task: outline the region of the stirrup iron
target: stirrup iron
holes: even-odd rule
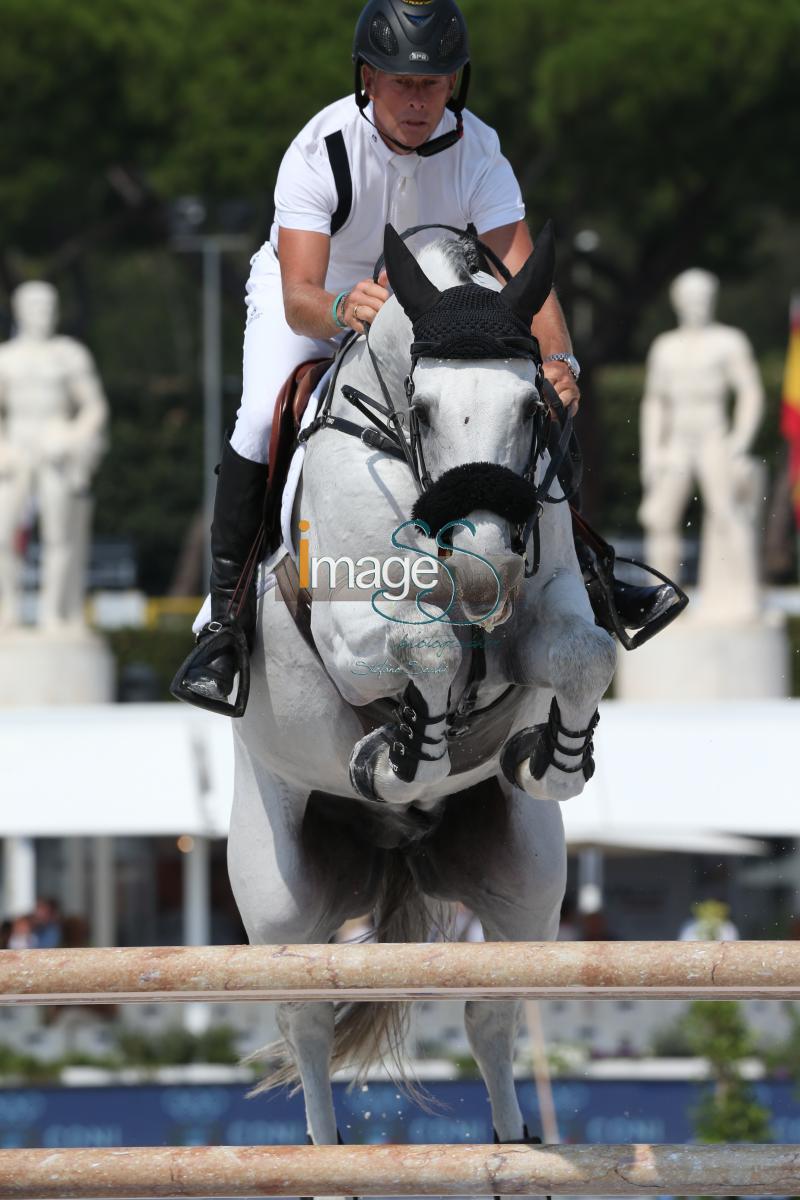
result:
[[[233,618],[222,621],[212,621],[200,635],[197,642],[181,665],[170,686],[170,693],[173,697],[208,711],[233,718],[241,718],[245,711],[250,691],[250,652],[246,636],[238,621]],[[238,683],[234,701],[220,701],[191,689],[185,682],[189,669],[207,666],[217,653],[227,649],[231,650],[235,658]]]

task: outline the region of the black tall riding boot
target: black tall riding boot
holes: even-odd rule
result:
[[[196,646],[182,665],[172,684],[172,694],[178,698],[225,715],[240,716],[244,712],[249,688],[249,656],[254,640],[256,615],[256,595],[255,576],[259,557],[268,469],[266,465],[253,462],[239,455],[226,440],[219,468],[211,535],[212,570],[210,583],[211,603],[211,620],[199,634]],[[240,679],[234,703],[230,699],[238,673]]]

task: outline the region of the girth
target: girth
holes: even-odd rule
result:
[[[482,643],[483,631],[478,625],[470,629],[477,632],[469,646],[471,658],[468,680],[457,704],[449,712],[446,731],[451,765],[451,776],[466,773],[499,753],[509,736],[525,694],[525,688],[511,685],[491,703],[482,708],[477,708],[479,685],[485,675],[485,654]],[[325,669],[311,630],[312,595],[308,589],[300,586],[297,567],[288,553],[274,569],[277,586],[301,636]],[[364,705],[349,704],[366,735],[393,721],[397,698],[383,698]]]

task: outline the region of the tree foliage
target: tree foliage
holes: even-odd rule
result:
[[[186,288],[159,291],[159,282],[173,274],[169,206],[180,196],[197,193],[209,201],[212,223],[243,200],[254,247],[267,235],[275,173],[288,141],[314,112],[352,87],[351,37],[362,0],[307,0],[291,6],[268,0],[146,0],[4,0],[0,71],[5,106],[0,153],[0,295],[29,275],[46,275],[63,291],[66,326],[95,348],[105,379],[127,381],[112,397],[119,432],[138,464],[141,493],[124,496],[119,473],[107,486],[126,518],[139,505],[150,546],[161,536],[143,501],[155,493],[153,445],[164,442],[150,369],[183,381],[183,393],[166,404],[166,417],[177,404],[194,428],[185,445],[197,445],[197,345],[183,333],[187,320],[196,327],[197,273],[189,259],[179,267]],[[552,213],[559,235],[558,287],[569,312],[574,295],[585,291],[593,304],[594,325],[576,349],[586,365],[637,359],[666,309],[659,308],[668,278],[690,263],[705,266],[745,288],[742,310],[758,323],[761,349],[778,349],[784,339],[791,221],[798,213],[797,156],[789,151],[800,123],[800,76],[795,63],[800,27],[798,0],[775,0],[766,8],[756,0],[590,0],[509,0],[501,6],[461,0],[471,29],[474,71],[470,107],[495,127],[524,187],[533,229]],[[123,298],[125,335],[110,339],[98,295],[121,269],[149,280]],[[226,364],[231,377],[239,372],[243,261],[228,269]],[[587,402],[584,419],[589,489],[600,474],[600,429]],[[576,274],[573,236],[587,226],[601,234],[587,274]],[[175,525],[189,517],[176,499]]]
[[[741,1061],[754,1053],[755,1048],[740,1005],[729,1001],[702,1001],[691,1004],[684,1020],[684,1032],[693,1051],[708,1060],[713,1084],[703,1097],[693,1115],[698,1140],[705,1143],[746,1142],[764,1142],[770,1140],[770,1113],[757,1101],[752,1088],[741,1076]]]

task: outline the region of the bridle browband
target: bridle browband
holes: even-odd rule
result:
[[[515,524],[511,548],[525,559],[525,577],[530,577],[538,571],[540,563],[539,523],[545,504],[560,504],[572,498],[579,489],[582,466],[571,414],[567,413],[552,386],[544,378],[536,339],[517,336],[486,337],[487,358],[530,357],[537,365],[536,387],[540,398],[533,413],[531,443],[522,478],[531,485],[531,511],[527,521]],[[414,404],[414,372],[420,357],[447,358],[448,342],[441,340],[415,340],[411,346],[411,368],[405,380],[405,393],[408,406],[408,435],[405,431],[406,417],[395,405],[370,341],[370,325],[364,322],[366,345],[382,397],[382,402],[348,384],[341,388],[341,396],[370,422],[372,429],[331,414],[340,367],[353,344],[363,335],[348,336],[338,351],[319,414],[297,437],[302,445],[321,428],[329,428],[359,439],[367,446],[405,462],[421,495],[434,484],[425,461],[418,407]],[[511,276],[503,261],[478,237],[473,225],[463,231],[448,225],[434,224],[413,226],[400,235],[404,241],[420,231],[442,229],[471,240],[481,255],[492,263],[507,283]],[[546,451],[550,459],[539,485],[535,481],[536,471]],[[384,264],[383,254],[375,265],[373,279],[376,283]],[[557,477],[562,489],[561,496],[553,496],[550,490]],[[528,562],[527,544],[533,538],[533,558]]]

